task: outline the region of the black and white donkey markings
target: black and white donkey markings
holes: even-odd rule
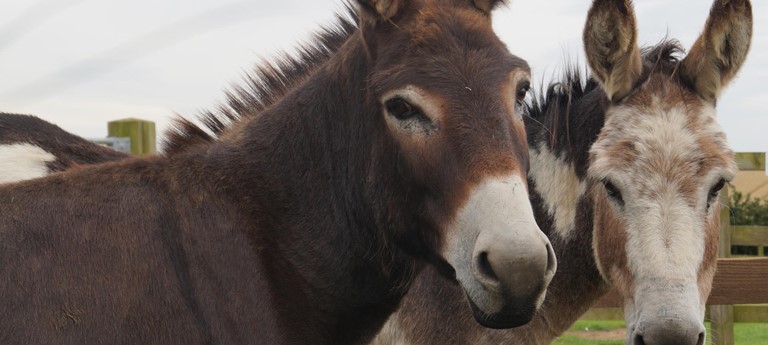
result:
[[[91,142],[68,132],[57,126],[33,116],[16,114],[0,113],[0,184],[41,177],[53,172],[61,171],[83,165],[128,158],[128,155],[121,153]]]

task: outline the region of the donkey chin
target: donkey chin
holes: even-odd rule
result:
[[[518,176],[486,180],[476,187],[459,210],[451,227],[444,255],[456,273],[456,279],[463,289],[477,322],[488,328],[510,328],[520,326],[529,322],[544,300],[546,289],[553,277],[557,266],[555,256],[548,238],[541,232],[534,219],[525,185]]]

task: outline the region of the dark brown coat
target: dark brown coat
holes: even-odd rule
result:
[[[450,274],[450,267],[438,253],[443,241],[440,225],[455,213],[472,182],[508,169],[525,171],[526,155],[523,128],[514,123],[500,95],[510,91],[507,76],[516,69],[528,69],[524,62],[511,56],[491,30],[487,11],[462,2],[402,2],[401,7],[383,22],[366,11],[361,29],[353,30],[338,52],[281,100],[210,145],[194,145],[164,157],[132,158],[5,186],[0,189],[0,282],[0,344],[73,344],[340,344],[365,343],[396,307],[422,260],[430,262]],[[414,83],[439,95],[448,111],[443,123],[449,134],[441,151],[407,152],[385,128],[379,97],[382,91]],[[371,9],[381,10],[381,5],[373,2]]]

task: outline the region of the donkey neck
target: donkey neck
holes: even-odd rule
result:
[[[603,125],[607,103],[603,89],[595,88],[575,99],[565,95],[566,99],[549,99],[549,104],[542,113],[526,120],[526,129],[529,134],[531,165],[529,172],[532,205],[540,227],[549,237],[558,258],[558,271],[550,286],[543,307],[529,326],[537,339],[548,342],[563,333],[607,291],[608,287],[597,270],[592,248],[593,207],[587,189],[586,173],[589,162],[589,149],[596,139]]]
[[[320,344],[325,339],[334,344],[350,343],[351,339],[370,338],[396,307],[410,282],[415,261],[387,243],[385,230],[376,224],[371,189],[371,155],[377,136],[375,132],[377,106],[366,104],[365,85],[369,63],[359,35],[350,38],[335,56],[318,69],[316,73],[278,102],[244,124],[239,129],[203,150],[216,190],[220,190],[247,214],[257,216],[252,228],[246,230],[255,247],[261,248],[259,264],[267,274],[272,295],[286,300],[276,302],[278,318],[290,332],[294,332],[296,341],[315,339]],[[298,331],[294,325],[302,325]]]

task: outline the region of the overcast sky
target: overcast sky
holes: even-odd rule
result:
[[[1,0],[0,5],[0,111],[37,115],[79,135],[96,138],[105,136],[107,121],[129,117],[136,117],[156,121],[161,132],[175,112],[192,116],[201,109],[211,108],[223,99],[223,90],[241,77],[253,64],[290,49],[306,39],[323,23],[328,23],[341,5],[341,0]],[[584,61],[580,38],[590,0],[514,0],[509,7],[494,13],[494,27],[513,53],[527,60],[533,69],[536,83],[549,80],[560,71],[563,61]],[[768,0],[753,0],[755,23],[752,51],[740,74],[719,101],[719,119],[736,151],[768,151]],[[707,0],[635,0],[639,24],[640,44],[654,44],[667,35],[679,39],[688,49],[702,29],[712,2]]]

